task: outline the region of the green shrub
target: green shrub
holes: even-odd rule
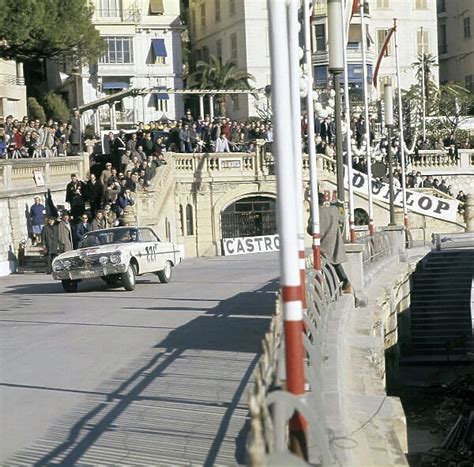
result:
[[[38,120],[42,123],[46,122],[46,117],[45,112],[43,108],[39,103],[36,98],[30,96],[27,100],[27,110],[28,118]]]
[[[46,112],[47,117],[52,119],[55,121],[67,122],[69,120],[71,113],[66,103],[62,97],[57,94],[50,92],[44,96],[43,101],[43,105]]]

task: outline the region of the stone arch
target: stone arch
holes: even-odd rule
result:
[[[215,242],[222,238],[222,234],[220,222],[220,215],[223,210],[235,202],[241,199],[254,196],[266,196],[272,198],[276,198],[276,188],[274,184],[262,184],[256,190],[254,185],[251,186],[247,185],[237,185],[230,190],[223,193],[220,197],[216,199],[212,207],[213,230],[215,237]]]

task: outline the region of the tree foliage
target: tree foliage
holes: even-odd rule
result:
[[[57,94],[53,92],[49,92],[44,96],[43,101],[43,106],[46,113],[47,117],[52,119],[56,121],[67,122],[70,117],[70,111],[66,103],[62,97]]]
[[[88,0],[0,0],[0,58],[15,59],[21,61],[44,58],[94,61],[100,56],[104,49],[104,43],[91,21],[93,10]]]
[[[438,92],[438,87],[433,78],[434,68],[438,66],[436,58],[431,54],[419,54],[417,61],[413,65],[416,70],[416,76],[420,84],[417,88],[421,96],[421,91],[422,75],[424,80],[425,102],[425,110],[427,116],[436,114],[436,96]],[[421,97],[420,98],[420,106],[421,104]]]
[[[27,100],[27,110],[28,118],[38,120],[43,124],[46,120],[46,116],[43,108],[39,103],[36,98],[30,96]]]
[[[221,89],[225,90],[238,89],[252,89],[249,81],[255,79],[252,75],[238,68],[236,63],[232,60],[223,63],[220,59],[213,55],[209,55],[209,62],[199,61],[196,66],[196,71],[189,75],[188,84],[188,88],[209,89]],[[225,106],[226,94],[216,94],[216,98],[218,105],[220,115],[225,115]]]

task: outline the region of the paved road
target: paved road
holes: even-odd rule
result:
[[[153,275],[139,278],[135,292],[126,292],[122,289],[108,289],[99,281],[80,284],[78,294],[64,294],[60,285],[46,275],[19,275],[0,278],[0,465],[60,463],[66,465],[81,463],[97,464],[168,465],[230,465],[244,462],[244,444],[248,427],[247,384],[258,357],[261,340],[273,311],[278,272],[278,254],[268,253],[228,258],[188,259],[174,271],[173,282],[161,285]]]

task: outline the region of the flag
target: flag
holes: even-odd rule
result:
[[[373,84],[376,89],[377,87],[377,78],[382,59],[388,47],[390,40],[392,36],[395,31],[395,27],[392,27],[388,32],[386,36],[382,46],[379,52],[379,56],[378,56],[375,68],[373,75]]]

